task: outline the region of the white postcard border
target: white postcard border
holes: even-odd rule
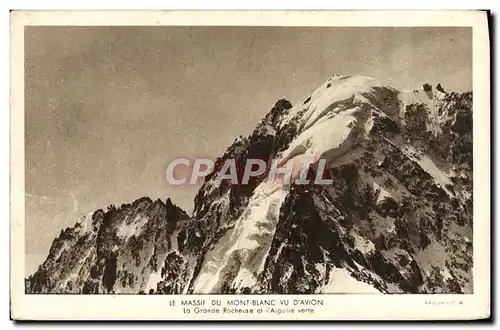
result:
[[[486,12],[472,11],[284,11],[41,11],[13,11],[11,15],[11,123],[10,127],[11,147],[11,317],[18,320],[242,320],[376,320],[469,319],[484,318],[490,316],[490,75],[489,40]],[[290,26],[470,26],[473,30],[473,87],[474,199],[474,223],[473,227],[474,243],[474,293],[466,295],[395,295],[361,294],[281,295],[25,295],[24,290],[25,247],[24,242],[24,192],[24,27],[41,25],[79,26],[102,25],[117,25],[158,26],[163,25]],[[277,308],[293,307],[293,299],[321,300],[324,304],[311,306],[315,312],[274,314],[266,311],[267,305],[262,312],[249,313],[195,313],[193,309],[186,314],[181,300],[205,299],[210,306],[212,300],[221,300],[227,304],[229,300],[289,300],[291,304]]]

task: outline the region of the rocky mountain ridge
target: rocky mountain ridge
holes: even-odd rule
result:
[[[472,173],[472,93],[448,93],[439,85],[435,88],[429,85],[413,91],[400,91],[369,77],[333,75],[301,103],[294,106],[287,100],[279,100],[248,137],[237,139],[216,162],[214,172],[208,176],[195,197],[193,214],[189,216],[168,199],[165,203],[144,198],[117,208],[111,205],[106,211],[98,210],[71,228],[64,229],[54,241],[45,262],[26,281],[26,293],[153,293],[157,294],[228,293],[472,293]],[[216,181],[215,177],[225,160],[234,158],[239,165],[249,159],[277,159],[288,161],[305,155],[327,160],[327,174],[334,184],[306,186],[265,181],[265,175],[251,179],[247,185]]]

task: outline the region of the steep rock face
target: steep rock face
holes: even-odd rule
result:
[[[356,292],[395,293],[472,293],[472,93],[449,93],[429,85],[415,91],[400,91],[367,77],[334,75],[295,108],[287,100],[279,100],[247,138],[239,137],[218,160],[196,196],[193,214],[190,218],[168,200],[166,204],[143,199],[117,209],[95,212],[90,219],[64,231],[54,242],[47,259],[37,272],[26,280],[26,291],[33,293],[58,292],[101,293],[321,293]],[[268,163],[276,157],[282,164],[305,156],[326,160],[325,177],[333,181],[327,185],[299,185],[267,180],[267,172],[245,184],[233,184],[227,180],[216,180],[227,160],[233,159],[240,175],[247,159],[260,159]],[[307,178],[315,178],[312,171]]]
[[[152,284],[149,279],[159,275],[166,255],[176,244],[177,227],[189,218],[186,213],[172,203],[169,198],[164,204],[161,200],[153,201],[148,198],[141,198],[130,204],[124,204],[120,208],[110,205],[106,211],[99,210],[85,217],[71,228],[64,229],[53,242],[46,260],[33,275],[26,279],[26,291],[34,293],[136,293],[156,288],[156,283]]]

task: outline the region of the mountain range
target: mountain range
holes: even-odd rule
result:
[[[283,99],[278,100],[249,136],[237,138],[216,161],[214,171],[219,171],[226,160],[273,159],[290,160],[301,156],[316,155],[326,160],[326,171],[333,184],[305,186],[264,180],[265,176],[253,177],[248,184],[222,183],[209,174],[194,198],[194,211],[189,215],[170,200],[155,200],[145,197],[118,207],[112,205],[88,214],[72,227],[63,229],[53,242],[45,261],[25,281],[25,292],[33,294],[63,293],[86,294],[194,294],[203,293],[252,294],[353,293],[472,293],[473,244],[472,239],[473,203],[472,92],[460,93],[445,91],[443,87],[426,84],[414,90],[399,90],[370,77],[333,75],[297,105]]]

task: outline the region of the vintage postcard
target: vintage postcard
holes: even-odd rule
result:
[[[11,17],[11,317],[16,320],[468,320],[490,317],[490,55],[487,12],[475,11],[260,11],[13,11]]]

